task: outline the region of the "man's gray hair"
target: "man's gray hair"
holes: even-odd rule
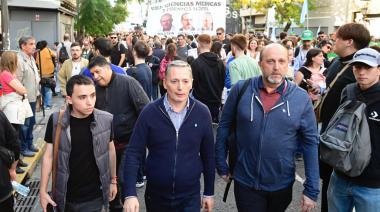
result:
[[[19,40],[19,47],[21,50],[22,46],[22,45],[26,45],[29,40],[35,40],[34,37],[30,36],[22,36]]]
[[[175,60],[171,62],[170,62],[167,67],[167,69],[165,73],[165,79],[168,76],[172,68],[175,67],[185,68],[189,71],[191,78],[193,78],[192,73],[191,67],[187,62],[180,60]]]

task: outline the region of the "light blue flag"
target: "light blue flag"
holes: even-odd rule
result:
[[[301,24],[305,22],[306,16],[308,13],[308,0],[304,0],[304,2],[302,8],[300,19],[300,22]]]

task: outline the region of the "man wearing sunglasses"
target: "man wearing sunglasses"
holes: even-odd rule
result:
[[[113,32],[109,34],[109,38],[111,39],[112,47],[113,45],[111,52],[111,63],[120,67],[125,67],[126,58],[126,54],[127,50],[125,46],[120,42],[119,41],[117,34]]]
[[[326,40],[322,40],[319,44],[319,46],[321,49],[323,53],[324,59],[324,67],[326,68],[330,65],[330,61],[328,59],[328,54],[332,51],[332,47],[333,45],[330,41]]]
[[[225,50],[226,54],[228,54],[231,50],[230,40],[226,39],[225,36],[225,32],[224,28],[220,27],[216,29],[216,33],[217,37],[218,40],[223,43],[223,47]]]

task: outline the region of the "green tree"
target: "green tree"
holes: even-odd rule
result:
[[[86,34],[89,35],[100,36],[105,35],[111,32],[113,28],[114,24],[118,24],[124,21],[128,14],[127,12],[126,1],[122,1],[118,0],[113,8],[108,0],[79,0],[78,7],[78,15],[76,18],[76,22],[75,27],[78,33],[82,35]]]
[[[258,11],[266,14],[267,10],[273,6],[275,6],[276,15],[276,19],[280,24],[287,23],[286,27],[285,27],[284,31],[287,31],[290,27],[293,21],[298,24],[300,24],[300,16],[304,0],[233,0],[232,3],[233,7],[237,8],[246,7],[250,7],[254,8]],[[308,0],[308,5],[309,11],[315,9],[315,4],[317,0]]]

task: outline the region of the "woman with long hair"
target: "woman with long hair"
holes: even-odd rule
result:
[[[210,51],[211,52],[212,52],[216,54],[217,54],[218,58],[222,60],[225,64],[226,57],[226,54],[224,48],[223,49],[223,44],[219,41],[214,41],[213,43],[212,41],[212,45]]]
[[[306,61],[297,72],[295,76],[295,83],[299,85],[299,86],[307,91],[308,91],[309,86],[307,85],[309,84],[308,80],[309,80],[317,84],[321,87],[326,87],[326,81],[325,83],[326,78],[323,74],[323,73],[325,69],[323,66],[324,62],[324,58],[323,53],[321,49],[313,48],[315,49],[310,49],[306,55]],[[313,101],[318,99],[318,96],[313,94],[309,91],[309,95],[312,100]]]
[[[38,42],[39,51],[37,53],[36,58],[36,62],[38,66],[41,77],[41,93],[43,97],[45,111],[51,109],[52,105],[52,89],[55,89],[54,72],[54,60],[55,56],[54,51],[49,49],[47,46],[47,42],[45,40],[41,40],[43,41]]]
[[[258,46],[258,40],[254,38],[252,38],[249,40],[248,47],[247,56],[249,56],[257,61],[259,61],[260,53]]]
[[[160,93],[162,97],[165,94],[165,90],[162,84],[162,81],[165,77],[166,70],[169,63],[174,60],[177,59],[177,48],[175,44],[173,43],[169,43],[166,47],[166,52],[165,56],[162,60],[160,64],[159,74],[160,84]]]
[[[22,106],[22,100],[27,97],[27,90],[17,78],[16,74],[17,68],[18,58],[16,52],[10,51],[5,51],[2,55],[0,62],[0,83],[2,86],[1,92],[0,108],[4,113],[7,118],[14,128],[18,136],[21,125],[23,125],[26,117],[20,113],[20,109]],[[23,173],[24,171],[18,166],[27,166],[20,158],[16,171],[18,173]]]

